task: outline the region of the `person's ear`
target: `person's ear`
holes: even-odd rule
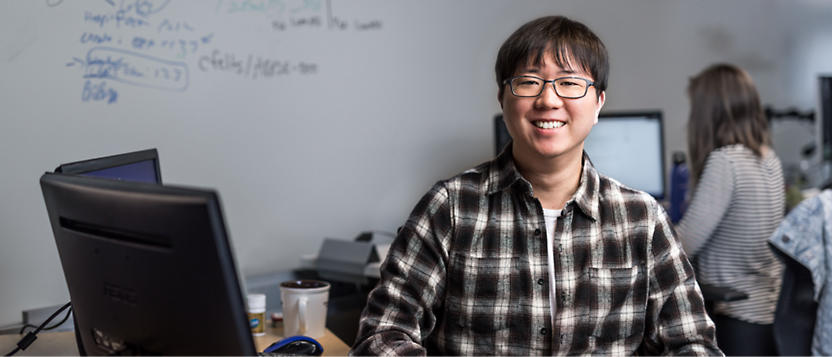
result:
[[[601,92],[600,96],[598,98],[596,111],[594,123],[597,124],[598,121],[598,117],[602,108],[605,103],[605,92]]]
[[[498,101],[500,104],[501,110],[503,107],[503,93],[504,93],[503,89],[500,89],[498,92]]]

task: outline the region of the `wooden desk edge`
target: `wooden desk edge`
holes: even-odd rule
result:
[[[26,350],[17,352],[14,356],[80,356],[77,348],[74,331],[64,331],[62,332],[41,332],[38,337]],[[324,356],[347,356],[349,351],[350,347],[328,329],[324,337],[316,339],[324,348]],[[259,352],[282,338],[283,331],[282,324],[278,324],[277,327],[268,327],[264,336],[254,336],[255,349]],[[11,334],[13,335],[0,335],[0,352],[4,355],[14,350],[18,342],[24,335]]]
[[[327,328],[324,336],[316,339],[324,349],[323,356],[347,356],[349,352],[350,347],[333,333]],[[255,347],[258,352],[262,351],[271,344],[283,338],[283,330],[282,323],[277,323],[277,327],[271,327],[271,321],[269,326],[266,330],[266,335],[254,337]]]

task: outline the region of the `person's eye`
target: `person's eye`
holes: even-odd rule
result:
[[[523,86],[536,86],[540,85],[540,81],[539,81],[532,79],[524,79],[519,81],[518,80],[517,84]]]

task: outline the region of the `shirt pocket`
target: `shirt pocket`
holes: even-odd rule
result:
[[[482,334],[487,335],[515,326],[514,316],[527,306],[518,302],[516,296],[524,290],[527,284],[520,281],[530,281],[528,263],[526,259],[520,257],[501,255],[478,257],[458,253],[454,255],[452,263],[449,268],[445,312],[445,318],[451,324],[450,328],[459,328],[471,337]]]
[[[589,267],[582,275],[578,295],[579,299],[585,303],[584,310],[588,319],[586,323],[591,336],[595,337],[598,350],[606,350],[605,346],[610,347],[635,341],[641,341],[644,329],[647,293],[647,283],[644,273],[638,266],[615,268],[599,268]]]

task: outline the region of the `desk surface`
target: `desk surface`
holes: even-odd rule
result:
[[[37,340],[32,343],[25,351],[20,351],[14,356],[79,356],[74,331],[67,331],[63,332],[43,332],[39,334]],[[324,356],[347,356],[350,348],[327,328],[326,335],[318,340],[324,348]],[[266,335],[254,337],[255,347],[257,351],[261,351],[276,341],[282,338],[283,331],[282,324],[278,323],[276,327],[268,327],[266,331]],[[12,351],[16,348],[16,343],[24,336],[14,334],[12,335],[0,335],[0,353],[5,355]]]

